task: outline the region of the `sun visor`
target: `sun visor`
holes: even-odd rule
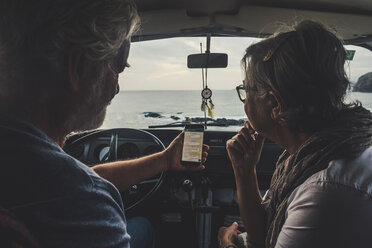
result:
[[[271,7],[253,6],[242,6],[237,15],[215,15],[215,21],[216,25],[233,27],[244,30],[244,33],[262,35],[272,34],[277,29],[279,23],[289,23],[308,19],[320,22],[332,28],[335,28],[341,37],[345,40],[350,40],[366,38],[366,41],[372,41],[372,16],[352,14],[337,13],[333,13],[316,11],[291,9]]]
[[[136,35],[146,39],[146,36],[154,38],[159,37],[157,38],[162,38],[168,36],[181,36],[185,30],[206,27],[209,25],[209,17],[191,17],[187,15],[186,9],[173,9],[169,10],[162,10],[146,11],[140,12],[141,24],[140,29]]]

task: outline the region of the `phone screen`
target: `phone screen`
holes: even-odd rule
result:
[[[202,161],[203,143],[204,127],[201,125],[187,125],[185,128],[183,147],[181,160],[182,164],[187,165],[200,165]]]

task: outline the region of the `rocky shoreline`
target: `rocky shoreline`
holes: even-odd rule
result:
[[[368,72],[370,73],[367,73],[358,78],[358,79],[357,83],[353,86],[353,92],[363,92],[372,93],[372,72]]]
[[[185,122],[200,123],[204,123],[205,120],[204,117],[185,117],[182,121],[180,117],[172,115],[170,116],[164,116],[160,113],[154,112],[143,112],[144,117],[149,118],[170,118],[176,121]],[[221,118],[213,119],[208,117],[207,120],[208,123],[212,123],[217,124],[229,126],[242,126],[246,120],[247,119],[235,119]],[[180,112],[176,114],[182,114],[182,112]]]

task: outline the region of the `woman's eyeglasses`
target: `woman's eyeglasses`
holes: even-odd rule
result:
[[[257,87],[255,86],[252,87],[248,86],[244,86],[244,84],[242,84],[238,86],[237,85],[236,90],[240,100],[244,103],[247,96],[247,91],[258,91]]]

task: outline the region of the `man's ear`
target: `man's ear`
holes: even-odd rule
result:
[[[271,110],[271,117],[273,120],[277,120],[282,112],[283,112],[283,103],[280,97],[273,91],[269,91],[268,93],[270,105]]]
[[[75,92],[79,91],[80,87],[81,89],[82,80],[81,76],[82,76],[80,68],[81,68],[81,55],[78,51],[74,50],[73,50],[69,53],[68,64],[68,76],[71,90]]]

